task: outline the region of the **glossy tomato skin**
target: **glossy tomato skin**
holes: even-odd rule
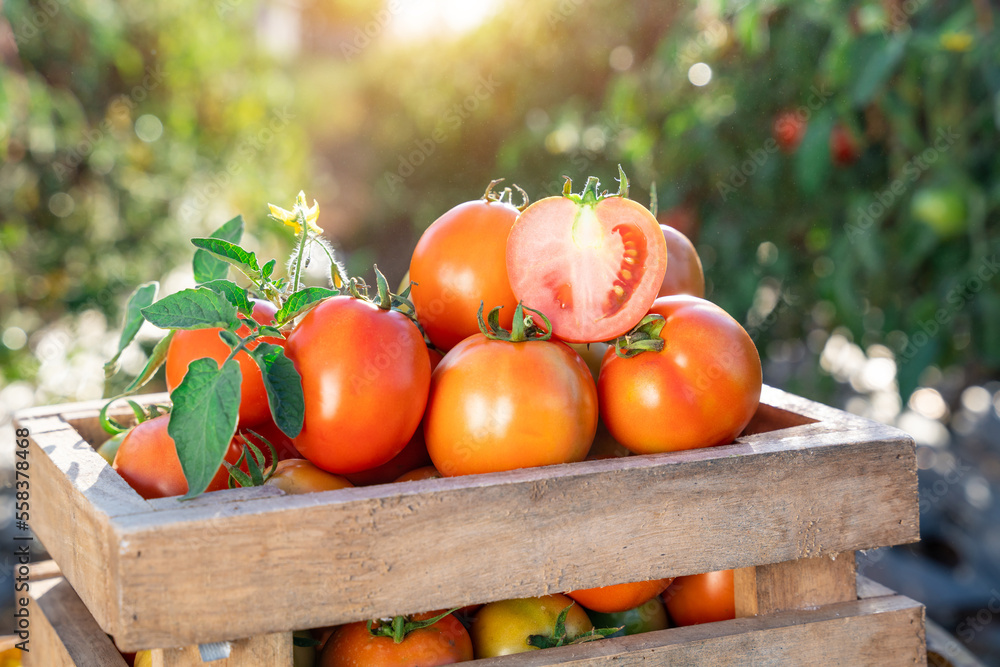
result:
[[[678,577],[662,596],[674,625],[682,626],[727,620],[735,618],[734,578],[733,570],[724,570],[695,575]]]
[[[486,312],[501,305],[501,324],[509,329],[517,302],[510,287],[507,273],[506,250],[507,237],[519,213],[516,207],[500,202],[482,199],[457,205],[428,226],[416,245],[410,264],[409,277],[414,283],[410,295],[420,322],[431,341],[446,352],[465,338],[479,331],[477,316],[481,301],[485,304]]]
[[[666,609],[664,604],[659,596],[656,596],[634,608],[621,612],[605,613],[587,610],[588,616],[596,628],[614,628],[619,627],[622,629],[609,637],[626,636],[669,628],[669,622]]]
[[[532,341],[517,343],[491,340],[480,333],[461,342],[447,354],[433,374],[424,425],[425,442],[434,466],[445,476],[493,472],[583,460],[593,440],[597,421],[597,394],[590,372],[581,358],[566,345],[556,341]]]
[[[305,459],[286,459],[278,462],[276,471],[267,480],[265,484],[282,489],[286,494],[300,494],[354,487],[345,477],[329,473],[317,467]]]
[[[137,493],[145,499],[177,496],[187,494],[188,486],[176,450],[175,443],[168,433],[169,415],[162,415],[134,426],[121,444],[115,457],[113,467]],[[228,470],[221,466],[206,491],[215,491],[228,488]],[[240,443],[234,437],[224,459],[233,465],[237,461],[242,450]]]
[[[500,601],[487,604],[478,611],[472,623],[471,634],[476,659],[521,653],[539,649],[526,643],[531,635],[553,635],[559,614],[567,607],[571,605],[566,621],[567,636],[572,639],[591,630],[593,626],[584,610],[565,595],[556,594],[540,597]]]
[[[368,630],[366,622],[351,623],[338,628],[326,643],[318,662],[318,667],[433,667],[471,660],[473,656],[473,649],[469,634],[453,614],[449,614],[433,625],[409,633],[400,644],[396,644],[391,637],[372,637]],[[417,620],[432,618],[436,612],[414,615]]]
[[[219,336],[220,328],[192,330],[181,330],[176,332],[169,346],[165,363],[166,381],[169,392],[174,390],[182,381],[190,363],[196,359],[208,357],[220,364],[227,359],[231,351]],[[239,420],[240,426],[253,426],[270,418],[270,410],[266,392],[260,370],[256,363],[244,350],[235,357],[239,364],[242,376]],[[254,299],[253,318],[261,324],[273,324],[276,308],[271,302]],[[263,341],[277,345],[284,345],[284,339],[264,336]],[[235,332],[243,338],[250,332],[246,326],[242,326]],[[256,342],[247,346],[251,349],[256,348]]]
[[[569,198],[560,196],[541,199],[524,210],[511,230],[507,245],[507,267],[514,295],[526,305],[541,311],[551,320],[553,334],[564,342],[579,343],[607,341],[626,333],[645,315],[662,283],[667,264],[667,247],[658,223],[651,213],[637,202],[621,197],[606,197],[593,204],[580,204]]]
[[[379,310],[374,304],[347,296],[336,296],[325,301],[309,311],[287,338],[286,353],[301,375],[305,402],[305,415],[302,431],[293,441],[297,450],[314,464],[329,472],[345,474],[373,468],[389,461],[404,448],[418,427],[426,403],[431,370],[426,345],[416,325],[400,312]]]
[[[641,353],[631,358],[618,358],[612,348],[606,353],[598,384],[602,419],[612,436],[634,453],[642,454],[689,449],[729,443],[743,430],[757,409],[762,383],[760,358],[752,340],[742,326],[715,304],[689,295],[658,298],[650,310],[667,318],[660,335],[666,342],[663,351]]]
[[[705,281],[701,261],[694,246],[686,236],[674,228],[660,224],[667,247],[667,267],[657,297],[685,294],[698,297],[704,297],[705,287]]]
[[[570,597],[589,610],[605,613],[612,613],[623,612],[634,608],[659,595],[670,585],[672,578],[665,579],[636,582],[572,591],[565,593]]]

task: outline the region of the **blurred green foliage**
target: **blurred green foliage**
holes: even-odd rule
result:
[[[784,384],[809,396],[828,397],[832,386],[815,364],[827,336],[838,327],[864,348],[882,344],[896,353],[900,389],[905,398],[928,365],[964,367],[974,380],[1000,368],[1000,291],[991,259],[1000,247],[1000,50],[995,11],[983,1],[700,2],[695,8],[652,0],[508,0],[482,25],[461,35],[442,29],[404,40],[394,32],[402,18],[401,1],[335,0],[291,5],[253,0],[166,3],[20,0],[2,6],[17,43],[5,51],[0,81],[0,207],[0,332],[18,326],[30,343],[17,351],[0,346],[2,379],[31,378],[33,335],[64,314],[95,308],[114,319],[132,285],[164,275],[191,257],[186,241],[241,211],[263,245],[287,238],[264,221],[264,203],[289,204],[300,187],[322,204],[321,224],[359,274],[376,260],[393,282],[402,276],[419,233],[449,207],[480,195],[490,179],[503,176],[537,198],[559,192],[564,173],[580,183],[594,173],[612,190],[619,162],[633,180],[632,197],[646,202],[655,182],[663,221],[676,225],[697,241],[712,298],[748,327],[765,357],[784,357],[790,344],[813,360]],[[806,132],[795,150],[778,149],[773,123],[786,110],[799,114]]]

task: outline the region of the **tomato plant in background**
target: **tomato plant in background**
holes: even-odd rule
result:
[[[519,300],[543,312],[551,323],[553,334],[565,342],[580,343],[607,341],[627,332],[645,315],[662,283],[667,264],[666,243],[655,217],[642,205],[627,198],[628,180],[619,166],[620,188],[614,195],[599,191],[600,183],[594,176],[589,178],[582,194],[573,194],[568,178],[562,196],[544,198],[527,207],[514,224],[507,242],[507,269],[513,293]]]
[[[593,631],[594,627],[584,610],[565,595],[557,594],[539,597],[499,601],[487,604],[478,611],[472,622],[471,634],[475,655],[478,659],[521,653],[538,649],[540,645],[562,645],[571,643]],[[529,643],[533,637],[539,638],[533,643]],[[562,628],[558,624],[562,614]]]
[[[829,148],[832,161],[836,166],[845,167],[850,165],[857,161],[861,154],[861,149],[858,141],[854,134],[848,127],[841,123],[837,123],[832,128],[829,141],[830,145]]]
[[[567,345],[551,339],[551,332],[543,331],[523,314],[528,310],[545,319],[544,315],[518,305],[515,311],[511,333],[500,329],[497,308],[490,312],[488,325],[479,314],[481,332],[462,341],[446,355],[432,376],[424,424],[426,447],[436,468],[445,476],[492,472],[584,460],[593,439],[597,421],[597,395],[592,377],[584,361]]]
[[[786,153],[794,153],[805,136],[807,125],[804,115],[794,111],[785,111],[778,115],[773,123],[772,134],[780,149]]]
[[[959,187],[936,186],[919,189],[910,202],[910,212],[914,219],[930,227],[939,236],[943,238],[952,238],[967,230],[968,212],[966,197],[963,191]]]
[[[471,660],[473,656],[472,641],[464,626],[450,613],[428,612],[407,617],[397,616],[390,622],[381,621],[350,623],[335,630],[327,642],[318,660],[318,667],[432,667]]]
[[[734,579],[733,570],[724,570],[700,574],[678,577],[662,595],[671,619],[677,626],[683,626],[727,620],[735,618]]]
[[[648,332],[620,339],[623,350],[635,343],[637,353],[626,358],[610,348],[605,356],[598,382],[599,403],[602,419],[613,437],[633,452],[641,454],[688,449],[729,443],[741,432],[757,409],[762,383],[760,359],[753,342],[743,327],[719,307],[703,299],[689,296],[674,296],[657,298],[649,313],[660,318],[649,318]]]
[[[419,321],[432,343],[446,352],[465,338],[478,332],[477,312],[481,303],[485,303],[487,308],[502,307],[501,324],[509,329],[517,302],[509,284],[506,260],[507,237],[519,213],[519,208],[502,201],[502,196],[492,191],[502,179],[491,181],[482,198],[455,206],[436,220],[424,231],[413,252],[408,277],[414,284],[410,293]],[[524,199],[521,209],[527,205],[527,195]]]
[[[605,613],[623,612],[634,608],[659,595],[670,585],[672,578],[628,583],[571,591],[566,594],[589,610]]]

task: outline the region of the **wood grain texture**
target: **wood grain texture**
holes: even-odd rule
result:
[[[780,562],[918,540],[916,469],[912,440],[900,432],[766,387],[759,426],[788,428],[745,435],[732,445],[661,455],[604,460],[492,474],[290,496],[212,494],[192,503],[123,500],[107,512],[109,533],[62,539],[53,555],[84,598],[106,605],[94,613],[123,648],[177,647],[417,611],[610,584]],[[87,498],[93,484],[68,471],[85,453],[48,437],[38,434],[58,462],[48,472],[63,515],[46,521],[65,528],[74,512],[93,519],[94,509],[65,500]],[[75,543],[88,554],[67,569],[62,560]],[[234,571],[255,581],[253,588],[229,585]],[[83,446],[109,476],[124,484],[88,446]],[[73,423],[84,430],[87,417],[78,409]]]
[[[38,423],[32,419],[16,419],[16,427],[29,429],[29,455],[32,498],[30,524],[35,535],[58,564],[63,575],[76,587],[87,606],[106,630],[119,616],[117,599],[114,593],[116,579],[114,571],[118,545],[111,526],[112,517],[128,513],[149,513],[149,507],[74,430],[64,423],[62,428],[37,429]]]
[[[832,603],[857,599],[856,576],[856,563],[853,551],[828,557],[809,558],[737,569],[734,574],[735,610],[737,618],[788,610],[809,608]]]
[[[151,651],[152,667],[202,667],[207,664],[213,667],[291,667],[293,654],[292,633],[279,633],[245,639],[232,642],[232,651],[229,658],[203,663],[197,646],[169,649],[159,649]]]
[[[124,660],[69,584],[63,578],[53,578],[30,584],[29,608],[30,618],[30,650],[22,656],[26,667],[127,667]]]
[[[552,665],[572,665],[576,667],[639,666],[674,664],[689,665],[776,667],[839,667],[883,667],[925,665],[924,606],[901,596],[894,596],[833,604],[813,610],[802,610],[666,630],[499,658],[468,662],[469,667],[540,667]]]

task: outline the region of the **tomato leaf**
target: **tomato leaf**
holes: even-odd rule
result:
[[[276,259],[270,259],[262,268],[262,275],[265,279],[269,278],[273,273],[276,263]]]
[[[229,263],[214,256],[207,250],[200,249],[195,252],[193,259],[193,268],[195,281],[199,284],[226,278],[228,274]],[[211,238],[218,239],[234,243],[240,243],[244,229],[244,223],[242,216],[238,216],[225,223],[211,234]]]
[[[268,336],[275,337],[281,339],[285,337],[283,332],[276,328],[272,326],[268,325],[258,325],[258,333],[262,336]]]
[[[275,315],[275,319],[279,326],[292,319],[327,298],[338,295],[338,291],[317,287],[307,287],[294,293],[289,296],[282,307]]]
[[[829,141],[834,121],[833,115],[827,109],[823,109],[818,112],[813,120],[809,122],[806,133],[795,156],[795,163],[797,182],[800,190],[807,195],[816,194],[822,188],[829,176],[831,164]]]
[[[179,460],[189,487],[185,499],[196,497],[206,490],[224,460],[230,442],[236,431],[240,401],[242,375],[238,361],[229,360],[220,369],[214,359],[205,358],[192,361],[182,382],[171,394],[173,404],[168,433],[175,443]]]
[[[241,343],[241,337],[232,331],[226,329],[219,331],[220,338],[229,346],[231,350],[236,348]]]
[[[203,283],[200,287],[207,288],[223,296],[242,313],[248,316],[252,316],[253,305],[248,294],[247,290],[228,280],[219,279]]]
[[[261,270],[254,253],[249,252],[237,245],[221,239],[207,238],[192,238],[191,243],[197,247],[206,251],[217,258],[234,266],[257,283],[262,279]]]
[[[206,288],[185,289],[168,296],[145,308],[141,311],[146,320],[158,327],[172,329],[197,329],[217,327],[228,328],[238,326],[237,309],[223,295]]]
[[[298,436],[302,428],[304,417],[304,399],[301,378],[292,361],[285,355],[282,347],[261,341],[255,349],[248,351],[260,368],[267,393],[269,405],[276,424],[290,439]]]
[[[128,395],[133,393],[146,384],[155,374],[158,369],[165,361],[168,349],[175,332],[171,331],[155,345],[145,366],[136,378],[124,390],[123,395]]]
[[[116,353],[104,366],[105,376],[109,377],[117,372],[118,366],[117,362],[125,348],[130,344],[137,334],[144,320],[141,310],[154,302],[158,288],[158,282],[152,281],[141,285],[135,289],[127,302],[122,331]]]
[[[867,105],[873,98],[887,79],[893,72],[904,54],[909,37],[907,33],[896,33],[890,40],[884,40],[879,37],[873,39],[878,46],[874,53],[868,53],[860,72],[856,78],[851,93],[854,106],[861,107]]]

